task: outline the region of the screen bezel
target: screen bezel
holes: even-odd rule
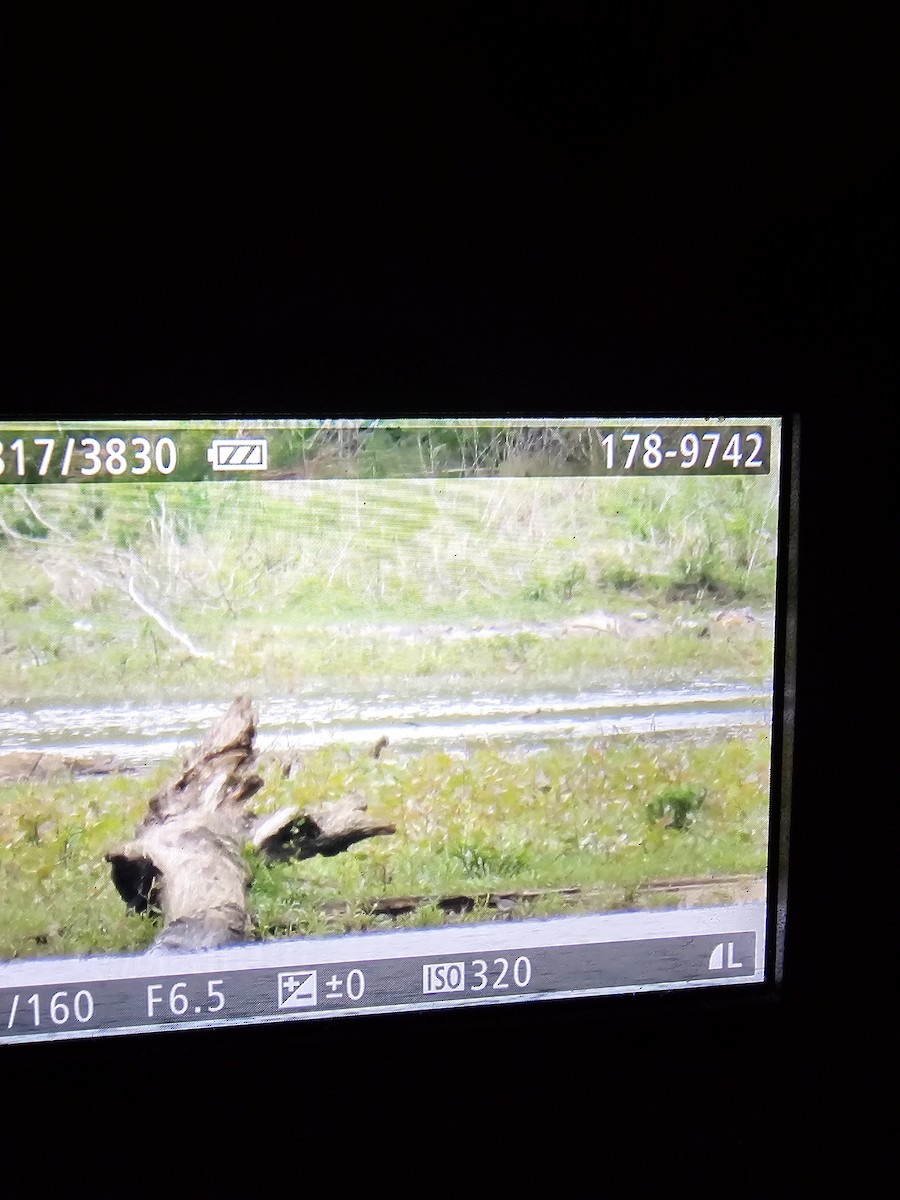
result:
[[[373,1022],[379,1026],[371,1035],[380,1038],[380,1023],[389,1026],[383,1037],[407,1037],[401,1030],[417,1028],[425,1041],[468,1029],[467,1037],[506,1037],[506,1029],[525,1031],[534,1023],[547,1030],[590,1021],[595,1010],[609,1019],[631,1021],[631,1013],[665,1011],[670,1003],[681,1020],[700,1009],[733,1012],[747,1006],[766,1007],[779,1002],[783,984],[789,839],[795,660],[794,655],[797,613],[798,483],[799,417],[793,412],[741,408],[701,409],[686,406],[627,410],[578,412],[576,406],[553,415],[629,418],[748,417],[782,421],[781,472],[779,496],[779,569],[777,574],[774,655],[771,797],[767,883],[765,982],[719,987],[599,996],[552,998],[520,1005],[503,1004],[424,1012],[356,1014],[339,1020],[317,1021],[315,1038],[340,1046],[342,1037],[354,1043]],[[303,1042],[302,1026],[312,1023],[288,1021],[257,1025],[114,1033],[77,1039],[79,1045],[147,1041],[157,1046],[171,1032],[178,1033],[177,1041],[225,1037],[239,1041],[256,1031],[258,1037],[288,1049],[298,1039]],[[204,409],[190,414],[197,421],[230,420],[236,417],[318,419],[322,412],[250,407],[242,410]],[[500,413],[472,410],[453,415],[490,422],[491,417],[537,418],[548,414],[543,410]],[[139,419],[132,413],[103,412],[103,421]],[[159,405],[153,414],[153,420],[184,416]],[[361,408],[328,414],[349,419],[361,417]],[[332,1027],[362,1026],[363,1033],[334,1031]],[[390,414],[397,417],[423,416],[420,410]],[[86,420],[81,412],[65,419]]]

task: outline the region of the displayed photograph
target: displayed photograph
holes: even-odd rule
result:
[[[645,912],[765,901],[770,797],[779,470],[777,428],[761,470],[750,438],[730,443],[687,431],[666,448],[646,437],[630,446],[583,424],[493,426],[351,423],[259,431],[180,428],[170,435],[65,436],[19,447],[2,431],[0,505],[0,961],[140,953],[154,946],[189,951],[246,943],[598,913]],[[633,451],[630,474],[613,456]]]

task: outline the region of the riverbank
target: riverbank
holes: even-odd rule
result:
[[[344,744],[309,749],[297,766],[269,759],[258,807],[263,812],[293,803],[304,809],[354,793],[365,796],[374,815],[395,824],[398,832],[333,858],[270,864],[255,862],[251,902],[262,936],[292,936],[384,928],[385,922],[406,926],[633,907],[664,907],[690,902],[690,893],[649,886],[687,880],[708,881],[707,901],[719,889],[726,903],[736,876],[760,877],[765,873],[768,809],[769,739],[765,729],[708,732],[676,737],[619,735],[578,745],[562,740],[522,756],[504,745],[480,744],[459,751],[431,748],[408,754],[389,747],[377,757]],[[154,791],[173,771],[170,761],[141,774],[26,781],[0,787],[0,958],[138,951],[153,939],[153,922],[125,910],[102,857],[110,846],[128,839]],[[384,913],[373,900],[424,896],[425,901],[406,911]],[[545,892],[492,908],[477,897],[541,890]],[[436,901],[461,895],[474,899],[471,910],[445,912]]]
[[[102,618],[73,627],[51,654],[32,652],[21,643],[0,656],[0,694],[6,707],[30,708],[41,705],[203,697],[224,701],[243,691],[258,696],[395,691],[414,697],[432,692],[497,687],[507,692],[610,687],[685,686],[698,679],[766,683],[772,672],[772,618],[765,611],[679,606],[619,610],[609,606],[545,621],[370,622],[314,623],[255,618],[234,622],[206,635],[210,657],[191,657],[178,648],[163,647],[145,625],[129,640],[113,639]]]

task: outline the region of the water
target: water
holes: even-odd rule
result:
[[[460,695],[439,694],[408,699],[389,693],[363,697],[291,696],[259,702],[258,749],[286,752],[329,744],[373,744],[386,735],[394,748],[439,745],[447,747],[479,740],[499,740],[535,744],[560,739],[591,739],[619,733],[681,732],[767,725],[771,720],[771,693],[760,686],[712,683],[677,689],[549,692],[513,696],[487,693]],[[0,710],[0,752],[27,750],[78,756],[111,755],[133,763],[164,759],[197,742],[227,709],[226,701],[179,701],[137,704],[131,703]]]

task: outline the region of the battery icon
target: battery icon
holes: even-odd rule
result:
[[[241,471],[266,470],[268,466],[267,439],[236,438],[234,439],[213,439],[207,453],[207,458],[214,471]]]

